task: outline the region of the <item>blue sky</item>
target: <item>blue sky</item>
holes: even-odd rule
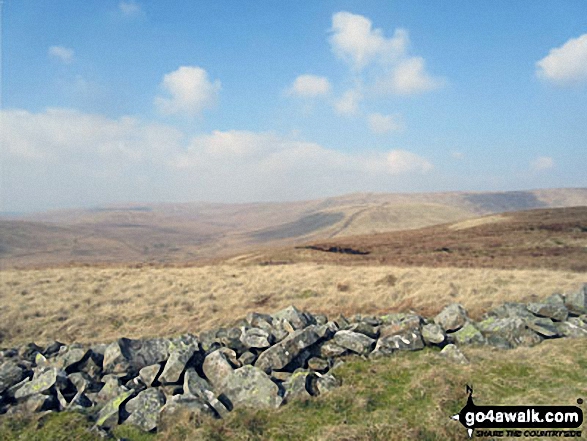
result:
[[[557,187],[583,187],[587,185],[587,3],[583,1],[369,1],[276,2],[272,1],[132,1],[4,0],[2,22],[1,211],[31,211],[122,202],[195,201],[235,202],[308,199],[357,192],[486,191]]]

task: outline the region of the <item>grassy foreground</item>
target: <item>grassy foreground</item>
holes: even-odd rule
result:
[[[343,382],[343,386],[327,395],[303,401],[294,401],[275,411],[240,410],[234,412],[225,420],[205,420],[197,426],[193,421],[178,421],[176,425],[157,435],[146,434],[129,426],[121,426],[114,432],[117,437],[132,440],[322,440],[336,441],[389,440],[467,440],[465,428],[448,417],[460,410],[466,402],[465,384],[473,385],[476,405],[533,404],[576,405],[578,399],[587,397],[587,355],[584,339],[547,341],[533,348],[520,348],[510,351],[490,350],[486,348],[466,348],[464,352],[472,362],[466,366],[455,365],[444,359],[434,350],[398,354],[393,357],[372,361],[353,358],[334,372]],[[89,424],[80,414],[63,413],[29,419],[0,416],[0,441],[27,440],[36,441],[101,439],[85,431]]]

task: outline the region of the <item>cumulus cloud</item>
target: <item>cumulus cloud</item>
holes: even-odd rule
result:
[[[164,75],[161,87],[169,94],[168,98],[159,96],[155,99],[155,103],[162,114],[182,114],[192,116],[199,114],[205,109],[214,106],[217,100],[218,94],[221,88],[221,84],[219,80],[210,81],[207,73],[203,68],[195,66],[182,66],[175,71]]]
[[[404,123],[400,115],[397,114],[393,115],[384,115],[377,113],[369,114],[367,118],[368,125],[370,129],[373,133],[380,134],[384,134],[394,132],[400,132],[404,130]]]
[[[118,6],[123,15],[130,16],[136,15],[141,13],[141,6],[134,1],[130,0],[131,1],[121,1]]]
[[[331,33],[329,40],[333,53],[348,64],[355,74],[369,70],[371,77],[376,77],[375,88],[378,93],[384,93],[404,95],[422,93],[441,87],[445,81],[441,78],[434,77],[427,72],[425,66],[425,61],[422,57],[410,55],[408,50],[410,43],[408,31],[400,28],[396,29],[392,37],[385,37],[383,30],[378,28],[374,29],[371,20],[361,15],[341,11],[333,15]]]
[[[48,50],[48,55],[53,58],[58,60],[66,64],[70,64],[73,60],[74,56],[74,52],[72,49],[61,46],[51,46]]]
[[[546,170],[550,169],[554,167],[554,161],[552,157],[542,156],[536,158],[530,162],[530,169],[533,171],[537,172]]]
[[[536,73],[538,77],[561,85],[574,84],[581,82],[587,82],[587,34],[583,34],[577,38],[570,39],[561,46],[550,50],[548,55],[536,63],[537,70]]]
[[[429,161],[413,152],[403,150],[342,152],[316,143],[272,132],[232,131],[215,131],[188,138],[180,131],[167,125],[152,123],[128,116],[114,119],[67,109],[50,109],[36,114],[22,110],[4,110],[1,115],[6,129],[0,132],[0,141],[4,147],[2,160],[7,173],[4,179],[5,209],[18,210],[68,205],[83,205],[122,201],[178,201],[203,200],[233,202],[264,200],[305,199],[358,191],[378,191],[407,190],[421,182],[422,176],[433,168]]]
[[[334,104],[334,108],[336,112],[341,115],[353,115],[358,112],[359,104],[363,97],[362,93],[356,89],[350,89],[343,94]]]
[[[328,94],[331,87],[329,80],[325,77],[307,74],[305,74],[297,77],[286,93],[286,95],[307,98],[311,98]]]

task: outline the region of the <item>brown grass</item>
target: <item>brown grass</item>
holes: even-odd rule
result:
[[[510,270],[372,266],[353,266],[304,264],[257,266],[226,264],[193,268],[98,268],[86,267],[34,270],[6,270],[0,272],[0,347],[34,340],[39,344],[55,339],[65,342],[96,342],[113,340],[122,336],[132,337],[161,336],[189,332],[198,332],[217,326],[230,324],[250,311],[271,312],[292,304],[302,309],[330,315],[364,313],[384,314],[391,311],[412,309],[427,316],[437,313],[445,304],[460,301],[474,317],[504,301],[527,301],[542,298],[556,291],[571,292],[587,281],[586,273],[544,270]]]

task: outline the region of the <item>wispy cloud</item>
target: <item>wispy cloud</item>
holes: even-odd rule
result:
[[[357,89],[350,89],[343,93],[343,95],[335,101],[334,106],[335,111],[337,114],[349,116],[350,115],[354,115],[358,112],[359,108],[359,103],[363,98],[363,94]]]
[[[292,84],[286,91],[286,95],[307,98],[311,98],[328,94],[331,87],[329,80],[325,77],[308,74],[304,74],[297,77]]]
[[[74,58],[74,50],[63,46],[51,46],[48,50],[48,55],[53,58],[58,60],[66,64],[70,64]]]
[[[537,76],[545,80],[561,85],[575,84],[581,82],[587,82],[587,34],[583,34],[577,38],[570,39],[561,46],[551,49],[548,55],[536,63],[537,70],[536,72]]]
[[[195,66],[183,66],[174,71],[163,76],[161,87],[168,93],[169,97],[157,97],[154,102],[162,114],[180,114],[192,116],[200,114],[203,110],[214,106],[221,88],[221,82],[218,80],[210,81],[207,72],[203,68]]]
[[[545,156],[541,156],[536,158],[530,162],[530,169],[535,172],[545,171],[553,168],[555,164],[553,158]]]
[[[122,13],[123,14],[127,16],[132,16],[140,14],[142,10],[141,6],[134,1],[132,0],[126,1],[122,0],[118,5],[119,9]]]
[[[383,134],[395,132],[400,132],[404,130],[405,126],[402,118],[400,114],[388,115],[384,115],[377,113],[369,114],[367,118],[368,125],[370,129],[373,133],[379,134]]]

